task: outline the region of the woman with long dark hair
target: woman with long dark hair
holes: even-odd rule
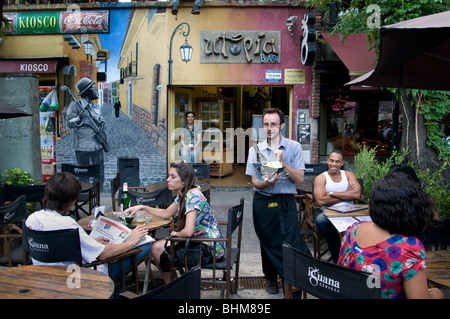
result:
[[[167,179],[169,189],[176,192],[177,196],[174,202],[166,209],[153,208],[145,205],[136,205],[124,211],[124,214],[130,213],[132,215],[141,210],[158,217],[167,218],[174,217],[178,212],[178,231],[174,231],[170,234],[180,237],[215,238],[219,238],[223,237],[218,225],[217,221],[212,213],[206,198],[201,191],[199,186],[195,186],[195,173],[192,165],[187,163],[182,162],[173,164],[169,171],[169,175]],[[163,278],[166,283],[170,281],[170,272],[161,271],[160,264],[160,257],[164,250],[165,239],[156,241],[152,245],[152,256],[156,264],[160,270]],[[225,244],[219,243],[216,246],[216,260],[224,256]],[[213,251],[213,247],[214,243],[208,243],[209,251]]]
[[[426,253],[423,245],[419,239],[425,228],[432,221],[434,204],[429,196],[421,189],[419,184],[403,173],[391,172],[377,182],[371,192],[369,212],[372,221],[355,223],[344,233],[338,264],[346,267],[373,272],[380,276],[381,297],[387,299],[412,298],[443,298],[442,292],[436,288],[428,289],[426,273]]]

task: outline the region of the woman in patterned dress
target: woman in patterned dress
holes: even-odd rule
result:
[[[443,298],[442,292],[436,288],[428,289],[426,273],[426,255],[424,247],[418,238],[433,218],[433,210],[434,204],[428,195],[420,189],[420,185],[411,180],[407,175],[400,173],[389,173],[378,182],[374,187],[371,194],[369,211],[372,222],[361,222],[353,224],[343,236],[338,265],[374,273],[380,275],[378,283],[381,289],[381,297],[386,299],[409,298],[434,299]]]
[[[141,210],[145,211],[153,215],[167,219],[174,216],[178,213],[178,231],[174,231],[170,234],[180,237],[213,238],[219,238],[223,237],[217,222],[205,197],[201,191],[199,186],[195,186],[195,173],[192,165],[184,162],[173,164],[169,171],[169,175],[167,179],[168,187],[171,191],[176,191],[177,196],[174,202],[166,209],[153,208],[145,205],[136,205],[124,211],[124,214],[130,213],[132,215]],[[155,263],[159,269],[160,257],[164,250],[165,239],[161,239],[153,243],[151,252]],[[225,249],[225,243],[216,243],[216,259],[220,259],[224,255]],[[170,273],[161,271],[161,275],[167,284],[170,280]],[[206,243],[212,252],[214,248],[214,243]]]

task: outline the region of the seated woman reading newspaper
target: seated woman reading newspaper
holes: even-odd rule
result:
[[[218,225],[217,221],[212,213],[206,198],[202,193],[199,186],[195,186],[195,174],[193,166],[187,163],[176,163],[169,169],[169,175],[167,180],[169,189],[176,192],[178,194],[174,202],[166,209],[153,208],[145,205],[137,205],[129,208],[123,213],[133,215],[138,211],[143,210],[153,215],[167,219],[178,213],[178,231],[174,231],[170,234],[181,237],[216,238],[223,237]],[[164,245],[167,240],[163,239],[153,243],[152,248],[152,256],[161,273],[162,277],[167,284],[170,280],[170,272],[162,271],[160,266],[161,256],[165,249]],[[225,249],[225,244],[219,243],[216,246],[216,259],[220,258],[224,255]],[[214,242],[207,246],[210,254],[212,252]]]

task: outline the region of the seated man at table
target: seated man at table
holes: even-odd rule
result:
[[[331,256],[336,264],[339,256],[340,242],[340,236],[336,229],[323,212],[329,207],[349,204],[353,204],[353,200],[359,199],[361,194],[361,187],[354,173],[347,171],[341,169],[344,164],[343,156],[342,152],[338,150],[334,150],[329,155],[327,160],[328,170],[315,178],[314,183],[314,201],[321,206],[321,211],[316,218],[317,227],[320,233],[327,241]]]
[[[46,231],[66,229],[79,229],[80,242],[82,258],[84,263],[89,263],[99,260],[103,260],[123,253],[135,247],[139,242],[148,232],[146,228],[142,226],[136,227],[132,232],[128,240],[119,244],[108,244],[105,238],[91,238],[78,223],[72,218],[65,215],[73,206],[81,190],[81,185],[79,180],[72,174],[64,172],[54,174],[46,183],[43,204],[44,209],[31,214],[26,221],[26,226],[32,230]],[[106,265],[100,265],[97,270],[109,275],[114,281],[120,278],[122,273],[121,266],[121,261],[112,264],[110,275]],[[143,251],[137,254],[138,263],[151,251],[151,242],[138,247]],[[70,263],[43,263],[33,259],[33,265],[67,265]],[[125,262],[125,268],[128,269],[131,264],[131,260],[129,256]]]

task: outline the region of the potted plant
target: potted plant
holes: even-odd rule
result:
[[[22,169],[18,168],[12,169],[6,169],[4,175],[0,175],[0,184],[2,184],[3,190],[2,190],[4,198],[2,199],[5,201],[11,201],[15,200],[18,196],[22,195],[26,195],[27,203],[32,202],[40,202],[44,195],[44,189],[45,185],[40,183],[40,179],[33,178],[31,174]]]

